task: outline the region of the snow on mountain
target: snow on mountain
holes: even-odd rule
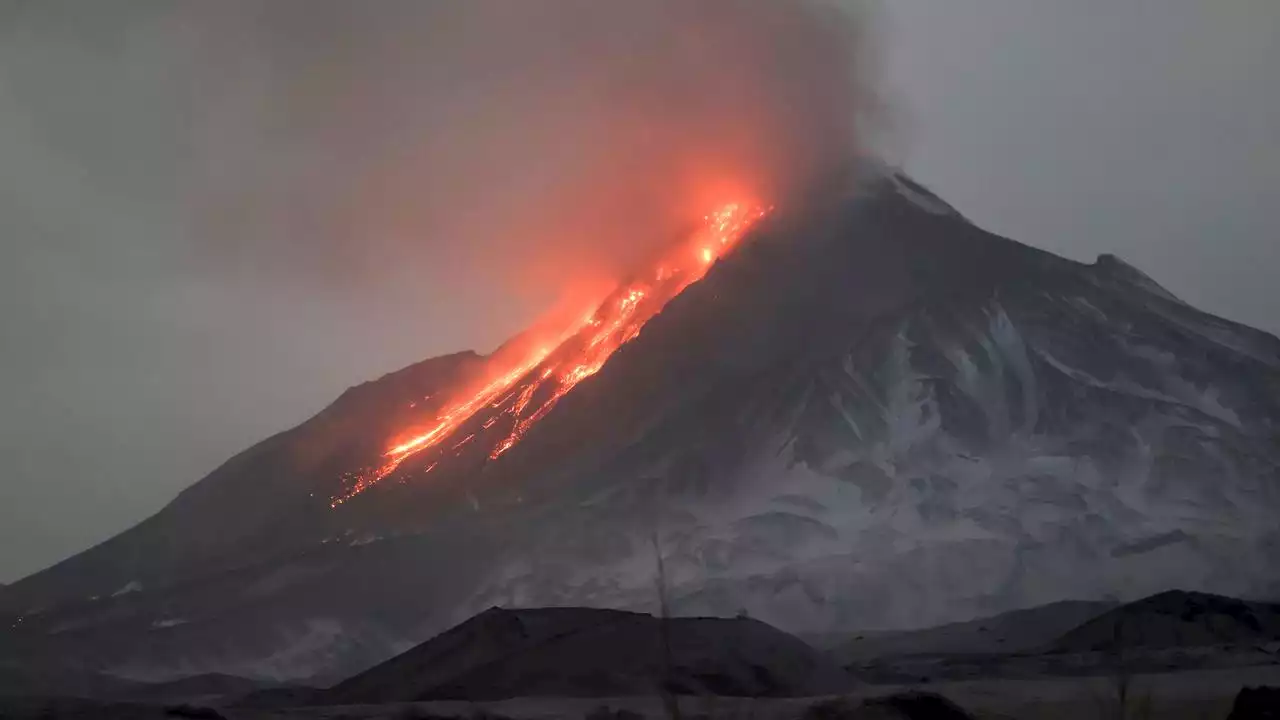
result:
[[[409,461],[391,479],[334,510],[327,505],[344,472],[376,455],[392,428],[482,364],[470,353],[431,360],[351,391],[315,418],[242,454],[187,491],[161,513],[111,541],[5,589],[0,613],[26,619],[0,637],[0,652],[154,679],[168,668],[270,677],[336,679],[378,662],[490,606],[576,605],[655,610],[655,539],[663,558],[668,596],[679,613],[748,614],[792,633],[919,627],[1071,598],[1135,598],[1172,587],[1247,597],[1280,597],[1280,350],[1277,338],[1197,311],[1116,257],[1081,265],[984,232],[901,173],[872,168],[873,176],[780,212],[669,305],[500,459],[464,458],[427,476]],[[132,582],[147,591],[112,596]],[[154,626],[155,618],[183,618],[182,624]]]

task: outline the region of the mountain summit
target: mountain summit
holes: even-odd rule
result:
[[[213,671],[278,678],[338,679],[406,649],[484,608],[568,605],[654,610],[656,554],[662,554],[667,595],[677,614],[750,615],[791,632],[917,627],[1060,600],[1142,596],[1173,586],[1239,596],[1280,596],[1280,339],[1198,311],[1116,257],[1084,265],[987,233],[907,176],[879,168],[809,201],[761,217],[595,366],[501,453],[495,450],[517,423],[470,415],[434,451],[404,458],[361,492],[350,493],[353,476],[385,468],[388,439],[450,408],[459,388],[475,387],[496,361],[470,353],[435,358],[350,390],[317,416],[236,456],[135,528],[3,590],[0,654],[149,678]],[[525,374],[500,401],[513,407],[534,375]],[[530,408],[555,394],[561,384],[529,392]]]

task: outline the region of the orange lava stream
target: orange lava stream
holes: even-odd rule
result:
[[[382,464],[347,477],[349,484],[344,492],[331,500],[334,508],[391,475],[407,459],[440,445],[456,431],[487,408],[492,412],[482,426],[449,448],[456,456],[469,444],[484,437],[503,415],[510,415],[510,428],[501,439],[489,439],[489,459],[495,460],[519,443],[531,427],[548,414],[564,396],[585,379],[597,373],[621,346],[638,336],[644,325],[678,294],[705,275],[713,263],[731,249],[769,209],[734,202],[705,217],[704,227],[659,259],[647,274],[620,285],[594,311],[569,324],[554,342],[507,362],[481,387],[452,400],[427,426],[427,430],[395,443],[384,453]],[[424,471],[433,470],[439,460]]]

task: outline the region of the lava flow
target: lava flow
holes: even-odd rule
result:
[[[445,453],[459,454],[471,443],[482,438],[493,461],[511,449],[579,383],[600,371],[613,353],[640,333],[644,325],[681,291],[704,276],[711,265],[733,247],[754,224],[770,210],[742,203],[732,203],[707,216],[703,228],[665,254],[645,273],[616,287],[599,306],[567,325],[552,341],[494,366],[482,385],[453,398],[425,428],[394,442],[379,465],[349,476],[346,491],[331,500],[334,508],[391,475],[408,458],[430,451],[438,456],[423,472],[430,472]],[[458,442],[445,444],[462,426],[484,415],[483,424]]]

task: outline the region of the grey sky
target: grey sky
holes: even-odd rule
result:
[[[642,110],[632,106],[569,122],[563,109],[597,101],[589,92],[539,113],[537,81],[511,82],[487,50],[528,54],[527,77],[550,82],[570,55],[543,53],[555,30],[533,12],[517,19],[442,10],[419,26],[421,2],[347,3],[69,3],[0,1],[0,452],[0,581],[12,580],[95,543],[149,514],[231,454],[318,411],[346,387],[434,354],[496,344],[554,297],[538,288],[559,277],[554,268],[534,267],[515,285],[507,255],[536,266],[537,255],[487,238],[512,235],[515,217],[540,238],[566,196],[538,194],[546,178],[535,173],[495,178],[493,166],[547,159],[579,181],[609,163],[637,163],[630,155],[525,154],[568,133],[588,136]],[[885,151],[981,225],[1080,260],[1109,250],[1129,259],[1195,305],[1276,332],[1280,293],[1272,279],[1280,269],[1280,97],[1269,69],[1280,66],[1280,4],[1262,0],[886,0],[874,21]],[[402,152],[405,135],[465,126],[470,134],[449,151],[445,177]],[[785,154],[802,156],[813,149],[794,139],[825,132],[843,113],[808,96],[788,97],[811,119],[786,118]],[[828,56],[787,46],[799,58],[766,82],[765,101]],[[604,265],[636,250],[633,238],[606,249],[570,238],[563,248]],[[512,106],[525,110],[509,144],[492,142]],[[633,78],[661,89],[654,101],[666,112],[662,69],[649,74],[642,61]],[[748,144],[775,119],[762,111],[733,142]],[[433,205],[481,197],[467,213],[433,214]],[[404,99],[419,81],[448,95]],[[646,10],[625,18],[632,25],[666,26]],[[457,242],[423,242],[424,227]],[[587,38],[576,52],[610,55]],[[575,68],[580,89],[600,80]],[[468,82],[442,74],[442,58]],[[709,125],[721,119],[711,110],[694,116]],[[684,138],[660,131],[663,146]],[[786,30],[811,40],[807,26]],[[613,148],[642,136],[622,134]]]

